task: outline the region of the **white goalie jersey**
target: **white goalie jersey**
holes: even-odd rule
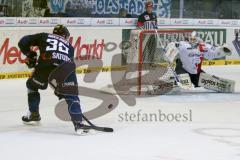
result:
[[[192,74],[196,74],[200,72],[203,59],[207,59],[210,60],[223,57],[229,54],[231,54],[231,50],[228,46],[224,45],[223,46],[215,47],[210,44],[206,43],[198,43],[200,44],[194,46],[190,43],[187,41],[179,41],[181,42],[177,43],[171,42],[167,47],[167,53],[169,52],[168,50],[170,49],[174,50],[178,52],[178,57],[179,57],[181,61],[183,66],[182,66],[188,73]],[[177,48],[173,49],[173,46]]]

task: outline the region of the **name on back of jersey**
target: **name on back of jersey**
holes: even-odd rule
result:
[[[66,44],[69,45],[69,42],[65,39],[63,37],[56,35],[50,34],[49,33],[48,38],[51,38],[61,41]]]
[[[66,55],[59,53],[53,52],[52,55],[52,59],[54,59],[66,61],[71,61],[71,59]]]

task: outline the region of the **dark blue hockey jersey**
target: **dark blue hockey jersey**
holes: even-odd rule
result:
[[[36,46],[40,49],[40,54],[38,60],[38,65],[43,66],[55,64],[61,64],[65,62],[73,62],[74,56],[74,49],[70,43],[65,39],[62,37],[55,34],[43,33],[40,33],[36,34],[24,36],[19,42],[18,45],[23,54],[27,55],[30,51],[32,46]]]

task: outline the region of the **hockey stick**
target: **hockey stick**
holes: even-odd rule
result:
[[[100,127],[95,125],[91,122],[82,114],[82,118],[89,124],[91,128],[98,131],[107,132],[113,132],[114,131],[113,128],[105,127]]]

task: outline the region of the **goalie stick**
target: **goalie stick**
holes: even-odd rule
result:
[[[89,124],[91,128],[98,131],[107,132],[113,132],[114,131],[113,128],[106,127],[102,127],[94,125],[91,121],[90,123],[90,119],[89,121],[82,113],[82,118]]]

